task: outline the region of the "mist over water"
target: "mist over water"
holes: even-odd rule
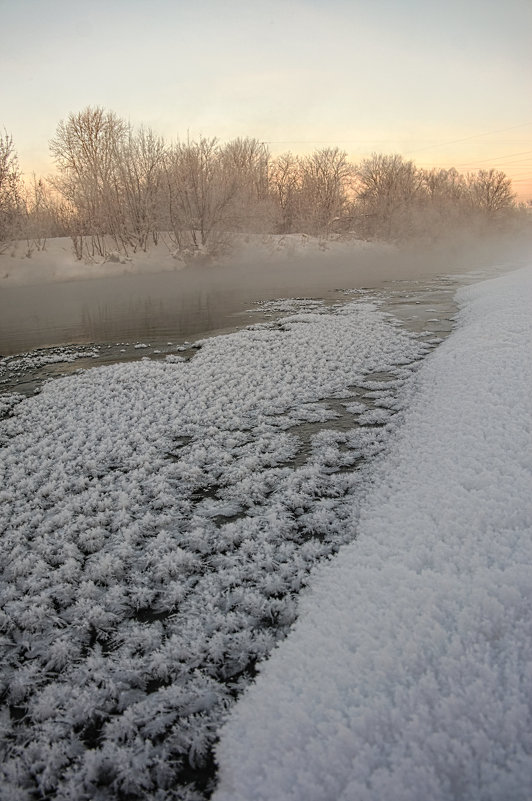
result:
[[[298,296],[332,298],[336,290],[363,288],[382,288],[390,282],[428,279],[440,274],[462,273],[488,266],[512,267],[524,261],[530,252],[529,242],[493,238],[482,240],[457,241],[449,240],[437,246],[395,248],[384,245],[369,246],[340,254],[331,250],[318,254],[297,253],[283,261],[268,260],[263,255],[251,256],[217,265],[196,265],[180,271],[60,281],[22,286],[4,286],[0,294],[0,355],[10,355],[41,347],[70,344],[181,340],[231,329],[246,322],[241,316],[255,301]]]

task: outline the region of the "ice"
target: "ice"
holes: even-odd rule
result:
[[[18,393],[6,393],[1,395],[0,396],[0,418],[7,416],[11,413],[15,406],[23,400],[24,396]]]
[[[338,309],[315,311],[300,303],[283,309],[291,319],[195,343],[194,359],[178,357],[101,367],[45,383],[40,394],[27,400],[8,396],[0,429],[0,527],[3,533],[0,625],[2,629],[2,787],[9,798],[48,797],[86,799],[127,797],[190,798],[209,791],[213,742],[229,708],[253,676],[256,664],[266,657],[296,618],[296,597],[314,566],[355,536],[350,524],[365,474],[345,469],[355,460],[368,459],[385,447],[386,428],[335,433],[331,399],[353,400],[353,387],[363,386],[374,371],[397,377],[397,364],[416,365],[427,351],[425,344],[396,325],[373,304],[355,300]],[[396,386],[381,388],[382,396],[405,393],[413,369],[404,366]],[[301,424],[328,428],[311,432],[308,458],[301,459]]]
[[[381,458],[361,507],[349,518],[357,539],[343,546],[335,559],[314,571],[311,584],[300,600],[299,618],[287,638],[259,668],[259,676],[233,710],[216,751],[221,773],[215,801],[472,801],[528,801],[532,786],[532,725],[530,705],[532,690],[532,577],[532,403],[531,268],[460,290],[458,328],[421,366],[416,375],[416,390],[388,449]]]
[[[3,379],[11,373],[22,374],[26,371],[38,368],[49,364],[68,363],[80,358],[95,357],[99,356],[99,348],[94,346],[80,346],[75,348],[63,347],[58,347],[39,350],[29,353],[13,356],[0,358],[0,383],[3,383]]]

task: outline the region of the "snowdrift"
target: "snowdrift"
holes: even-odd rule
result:
[[[532,270],[528,269],[460,290],[461,310],[458,329],[424,362],[417,376],[418,393],[356,521],[357,540],[343,548],[333,563],[319,569],[293,631],[265,663],[255,683],[236,706],[218,744],[220,782],[214,801],[474,801],[526,801],[532,789],[532,572],[532,403],[531,328]]]

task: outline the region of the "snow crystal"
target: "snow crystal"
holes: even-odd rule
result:
[[[401,393],[412,368],[426,353],[427,346],[368,303],[355,300],[339,309],[316,311],[300,304],[289,308],[290,320],[195,343],[192,361],[176,356],[97,368],[45,384],[38,396],[18,402],[7,399],[8,416],[0,424],[0,521],[3,557],[0,597],[2,640],[2,780],[7,796],[90,799],[135,798],[186,799],[208,794],[213,771],[212,748],[220,725],[237,696],[253,677],[256,664],[266,657],[296,618],[296,597],[318,560],[328,557],[354,536],[349,524],[364,474],[349,468],[383,449],[385,427],[333,432],[340,413],[330,404],[354,401],[373,375],[402,373],[395,387],[380,381],[382,397]]]
[[[80,346],[75,348],[59,347],[38,350],[20,355],[0,358],[0,379],[11,372],[20,373],[25,371],[35,369],[50,364],[67,363],[75,361],[76,359],[99,356],[99,349],[94,346]]]
[[[186,361],[185,357],[177,355],[178,354],[170,354],[166,356],[165,357],[165,361],[171,363],[177,363]]]
[[[0,419],[10,414],[17,404],[24,400],[24,396],[18,393],[7,393],[0,395]]]
[[[216,751],[221,773],[215,801],[471,801],[529,801],[532,785],[532,722],[529,708],[532,691],[531,563],[532,557],[532,483],[531,330],[532,270],[528,269],[459,291],[459,328],[422,364],[416,376],[417,391],[388,452],[382,457],[359,514],[352,517],[358,539],[342,548],[336,559],[314,573],[311,586],[300,603],[299,619],[289,635],[262,667],[256,682],[234,708]]]

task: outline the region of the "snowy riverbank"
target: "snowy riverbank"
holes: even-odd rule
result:
[[[372,457],[384,447],[413,372],[435,343],[434,332],[409,333],[362,293],[331,308],[319,301],[294,300],[268,304],[263,309],[285,317],[174,352],[166,358],[98,368],[47,383],[36,397],[4,396],[5,419],[0,425],[0,521],[3,561],[0,587],[3,714],[0,720],[2,789],[6,800],[29,801],[38,793],[50,798],[107,801],[121,797],[191,801],[206,797],[213,774],[211,748],[228,709],[251,680],[256,662],[266,656],[295,619],[298,593],[313,567],[354,535],[348,524]]]
[[[306,777],[321,799],[386,799],[387,765],[397,763],[394,791],[412,766],[417,797],[458,798],[470,764],[519,801],[525,767],[508,763],[507,748],[526,755],[518,669],[531,642],[518,608],[530,586],[519,565],[528,557],[522,527],[529,525],[530,411],[524,389],[528,381],[530,272],[460,291],[464,306],[459,330],[424,362],[439,341],[428,316],[418,318],[416,295],[402,301],[413,330],[401,327],[380,295],[358,290],[336,304],[300,299],[262,304],[264,321],[232,334],[174,348],[167,356],[93,369],[52,381],[37,396],[2,395],[0,431],[0,523],[3,555],[0,587],[1,671],[0,760],[2,794],[9,801],[30,801],[37,793],[51,799],[197,801],[210,795],[215,777],[212,749],[228,711],[296,619],[300,593],[319,564],[350,542],[303,603],[305,615],[237,711],[222,740],[221,799],[312,799]],[[285,740],[276,728],[276,695],[292,716]],[[467,705],[473,720],[455,724],[466,734],[457,739],[450,718]],[[484,703],[501,736],[483,732],[480,706]],[[393,441],[396,446],[375,474],[374,463]],[[501,643],[509,657],[503,666],[491,660]],[[484,676],[477,660],[483,647],[487,654]],[[314,596],[328,613],[311,611]],[[437,722],[438,736],[431,737],[430,721]],[[373,485],[373,500],[362,502]]]
[[[5,287],[128,275],[152,274],[180,271],[188,266],[201,265],[206,262],[199,250],[196,260],[189,254],[179,252],[168,234],[160,234],[157,245],[152,243],[148,250],[125,253],[114,250],[111,242],[106,257],[95,254],[93,258],[77,259],[70,237],[46,239],[38,249],[32,242],[18,241],[6,247],[0,255],[0,287]],[[358,253],[363,254],[368,251],[385,255],[394,251],[394,247],[381,243],[371,243],[351,238],[332,237],[327,240],[302,234],[273,235],[243,235],[235,234],[228,241],[228,252],[208,261],[221,267],[256,262],[271,266],[280,262],[318,258],[326,265],[327,259],[351,258]]]
[[[355,525],[358,536],[331,564],[321,569],[301,602],[299,619],[289,636],[262,667],[258,679],[235,708],[219,744],[220,782],[215,801],[509,801],[528,801],[532,784],[532,722],[529,704],[532,692],[532,577],[532,459],[531,352],[532,269],[527,269],[459,291],[461,310],[458,329],[424,362],[417,376],[418,391]]]

